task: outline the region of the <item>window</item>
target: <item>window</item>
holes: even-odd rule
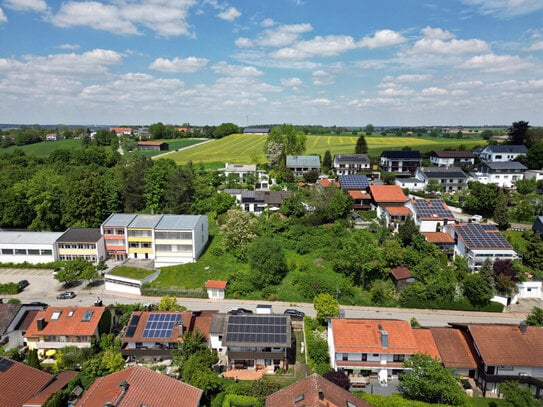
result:
[[[86,311],[82,319],[83,322],[87,322],[91,320],[93,313],[93,311]]]
[[[44,249],[41,250],[41,255],[52,255],[52,250]]]
[[[28,249],[28,251],[27,251],[29,255],[39,255],[40,252],[39,249]]]
[[[5,255],[13,255],[13,249],[2,249],[2,254]]]
[[[58,320],[62,312],[62,311],[58,310],[60,311],[54,311],[51,317],[51,320]]]
[[[305,396],[304,398],[304,394],[300,394],[302,395],[298,395],[296,398],[295,396],[294,403],[297,403],[303,400],[304,400]]]
[[[343,361],[347,361],[348,359],[348,355],[347,353],[343,353],[342,355],[342,359]]]
[[[362,359],[360,360],[364,361],[367,361],[367,353],[362,353]]]
[[[405,355],[401,354],[394,354],[393,357],[393,362],[403,362],[405,358]]]
[[[18,255],[25,255],[27,254],[26,249],[15,249],[15,254]]]
[[[373,357],[379,357],[379,354],[375,353],[374,352]]]

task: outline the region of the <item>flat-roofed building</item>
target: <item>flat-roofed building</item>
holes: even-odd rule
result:
[[[64,233],[60,232],[41,232],[19,231],[0,231],[0,263],[13,263],[18,264],[26,262],[31,264],[48,263],[56,261],[57,257],[56,240]]]

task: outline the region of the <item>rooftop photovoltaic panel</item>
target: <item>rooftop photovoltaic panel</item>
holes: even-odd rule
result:
[[[450,210],[446,206],[443,200],[437,199],[431,200],[418,200],[414,201],[414,207],[418,217],[421,218],[431,218],[454,219],[454,216]]]
[[[466,224],[455,228],[456,231],[468,248],[484,248],[513,249],[510,244],[496,228],[492,225]]]
[[[369,184],[368,179],[366,175],[358,174],[353,175],[342,175],[338,176],[338,181],[342,189],[347,189],[351,190],[353,189],[364,190],[368,188]]]
[[[144,329],[142,337],[147,338],[167,338],[171,337],[173,329],[177,324],[181,322],[181,314],[154,313],[150,315]]]
[[[127,331],[125,336],[128,337],[133,337],[137,326],[128,326]]]
[[[14,363],[14,362],[8,359],[1,357],[0,358],[0,372],[6,372]]]
[[[226,336],[224,342],[232,344],[234,343],[250,345],[267,344],[288,345],[290,335],[288,317],[279,315],[269,316],[247,316],[231,316],[228,321]]]
[[[140,315],[133,315],[129,323],[129,325],[137,325],[139,323]]]

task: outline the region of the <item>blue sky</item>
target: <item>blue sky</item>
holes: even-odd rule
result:
[[[532,125],[543,125],[543,0],[181,0],[0,0],[0,122],[8,123],[145,125],[156,122],[199,125],[232,122],[240,126],[279,123],[355,126],[376,125],[510,125],[513,121],[526,120]]]

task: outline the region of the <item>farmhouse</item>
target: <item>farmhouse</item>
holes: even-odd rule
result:
[[[161,151],[168,150],[169,148],[169,144],[165,142],[153,141],[140,141],[137,145],[138,150],[143,151]]]

